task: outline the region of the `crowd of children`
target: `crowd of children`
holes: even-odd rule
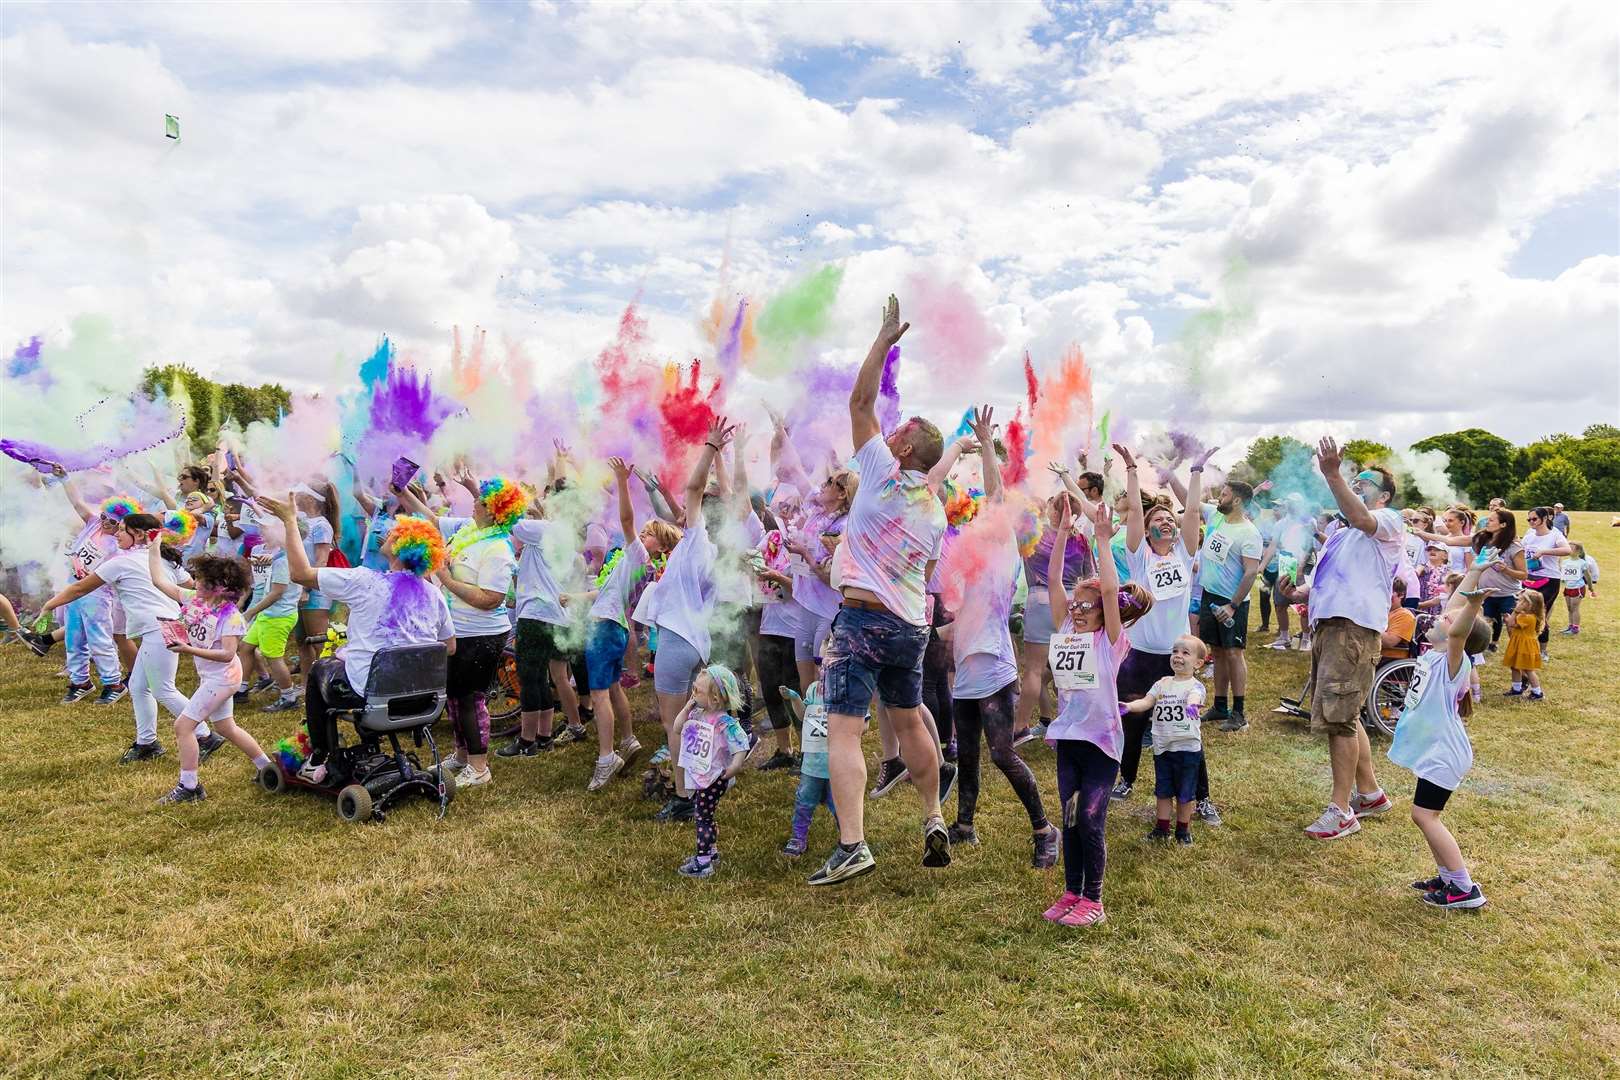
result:
[[[893,302],[850,403],[855,457],[807,468],[788,424],[773,414],[766,481],[750,484],[747,430],[714,417],[679,495],[622,457],[603,456],[601,509],[579,528],[548,512],[585,475],[562,447],[544,485],[506,476],[397,474],[384,491],[356,491],[366,515],[360,569],[346,568],[336,491],[318,479],[281,501],[257,490],[248,465],[224,449],[150,493],[151,482],[87,503],[70,477],[56,477],[83,525],[64,547],[64,586],[41,606],[61,626],[10,630],[41,655],[64,643],[69,704],[94,694],[102,705],[132,698],[136,731],[125,764],[160,757],[159,706],[173,715],[180,773],[164,804],[204,800],[198,764],[227,741],[262,768],[272,760],[234,717],[258,692],[276,690],[264,713],[304,709],[314,750],[300,774],[318,785],[336,734],[325,704],[332,694],[362,690],[376,626],[391,619],[396,641],[453,642],[447,686],[457,788],[493,782],[487,690],[510,649],[521,689],[521,724],[494,758],[516,763],[597,731],[590,792],[630,773],[642,754],[627,693],[649,674],[662,734],[649,784],[665,798],[658,820],[694,823],[695,849],[678,873],[706,879],[720,866],[718,807],[750,763],[799,773],[781,853],[804,856],[817,807],[828,808],[840,842],[811,884],[833,884],[872,870],[860,808],[910,779],[924,804],[924,866],[948,866],[952,845],[976,844],[982,744],[1029,816],[1033,868],[1063,867],[1063,890],[1044,917],[1069,928],[1102,923],[1108,807],[1133,796],[1142,750],[1151,748],[1156,806],[1147,841],[1193,845],[1193,824],[1217,825],[1206,722],[1231,735],[1245,730],[1247,604],[1255,584],[1278,625],[1277,648],[1306,647],[1334,589],[1317,569],[1381,589],[1388,611],[1356,616],[1378,634],[1373,662],[1418,658],[1389,757],[1418,776],[1412,816],[1432,851],[1438,875],[1415,883],[1428,904],[1468,908],[1485,902],[1440,814],[1473,759],[1464,722],[1479,696],[1477,670],[1505,629],[1511,695],[1541,701],[1551,601],[1563,591],[1571,636],[1598,584],[1598,566],[1538,507],[1523,537],[1507,508],[1409,508],[1392,526],[1380,470],[1340,477],[1336,450],[1325,441],[1321,465],[1340,504],[1319,513],[1296,494],[1269,502],[1234,477],[1204,496],[1209,449],[1158,467],[1162,494],[1146,494],[1132,449],[1113,446],[1124,484],[1107,474],[1052,463],[1056,492],[1041,498],[1030,478],[1007,484],[1008,442],[984,406],[951,444],[919,417],[880,431],[865,390],[904,329]],[[1360,781],[1334,824],[1307,833],[1333,839],[1390,804],[1371,781]],[[1055,819],[1018,747],[1042,736],[1056,757]],[[860,737],[874,717],[884,749],[868,794]],[[348,659],[320,660],[324,638],[348,618]],[[178,657],[192,656],[200,683],[188,698],[175,687]],[[452,514],[448,483],[461,485],[471,512]],[[955,822],[945,827],[939,803],[955,793]],[[638,524],[634,479],[652,510]],[[421,601],[414,623],[393,609]]]

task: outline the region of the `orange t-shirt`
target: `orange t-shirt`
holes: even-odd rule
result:
[[[1389,613],[1386,631],[1394,633],[1408,643],[1414,638],[1416,631],[1416,616],[1412,610],[1403,607],[1394,609]],[[1405,659],[1409,654],[1407,646],[1398,644],[1397,646],[1382,646],[1380,655],[1385,659]]]

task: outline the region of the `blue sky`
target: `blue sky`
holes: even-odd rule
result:
[[[1520,441],[1620,415],[1620,250],[1617,20],[1596,7],[1418,5],[692,4],[6,5],[4,25],[2,327],[9,339],[63,332],[77,313],[107,314],[125,334],[136,363],[182,360],[217,375],[320,388],[385,331],[429,365],[448,356],[449,327],[480,325],[519,344],[544,373],[564,372],[599,351],[624,305],[639,295],[667,356],[702,355],[698,319],[714,296],[763,298],[826,261],[846,267],[835,328],[817,348],[844,357],[862,351],[876,301],[918,275],[961,285],[1002,338],[973,394],[1015,402],[1025,349],[1043,366],[1077,341],[1096,367],[1099,400],[1142,425],[1189,418],[1229,444],[1275,429],[1306,435],[1333,426],[1398,443],[1476,423]],[[1190,313],[1234,303],[1234,281],[1253,310],[1197,358],[1213,376],[1192,386],[1180,331]],[[956,417],[961,390],[921,382],[907,407]],[[182,116],[183,142],[161,139],[162,113]]]

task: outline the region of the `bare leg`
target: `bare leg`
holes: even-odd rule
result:
[[[894,729],[892,719],[887,708],[880,702],[874,702],[874,710],[878,723],[882,760],[891,760],[901,756],[899,739]]]
[[[628,698],[622,687],[616,684],[609,689],[609,699],[611,704],[619,741],[633,737],[633,716]],[[597,716],[602,717],[602,713],[598,711]]]
[[[1361,747],[1366,738],[1365,732],[1361,730],[1359,739],[1356,735],[1344,736],[1330,734],[1329,743],[1332,774],[1332,786],[1331,801],[1341,809],[1349,810],[1352,786],[1356,783],[1360,765]],[[1368,790],[1376,790],[1375,784]]]
[[[233,718],[227,718],[215,723],[215,730],[243,752],[252,762],[266,756],[260,746],[252,736],[236,724]]]
[[[174,726],[179,754],[179,765],[182,772],[195,772],[199,766],[200,749],[196,733],[197,722],[183,716],[175,717]]]
[[[681,710],[688,700],[686,695],[657,692],[656,696],[658,704],[661,723],[664,729],[670,756],[671,774],[678,794],[684,798],[690,795],[684,771],[678,763],[680,749],[679,734],[676,728],[676,721]]]
[[[605,758],[614,752],[614,725],[607,720],[613,714],[609,690],[591,690],[590,695],[595,716],[599,758]]]
[[[1215,649],[1214,654],[1214,679],[1215,691],[1217,698],[1224,698],[1228,696],[1231,678],[1229,654],[1231,650],[1225,649]]]
[[[1438,867],[1454,872],[1464,869],[1463,857],[1458,845],[1446,826],[1440,820],[1439,812],[1412,806],[1411,817],[1414,823],[1422,832]]]
[[[907,709],[889,708],[890,720],[900,743],[900,750],[910,773],[911,782],[917,791],[922,804],[925,820],[939,815],[939,775],[941,759],[937,738],[924,723],[921,707]]]
[[[138,641],[131,641],[125,634],[115,634],[114,638],[121,667],[124,672],[133,672],[135,667],[138,645]]]
[[[560,659],[552,659],[549,664],[550,674],[557,698],[567,723],[573,728],[581,725],[578,694],[570,681],[570,671],[568,661]]]
[[[555,709],[524,711],[520,716],[520,738],[533,742],[537,736],[550,738],[553,730]]]
[[[1246,695],[1247,669],[1246,655],[1244,649],[1234,649],[1224,650],[1227,654],[1227,672],[1231,687],[1232,694],[1237,697]]]
[[[807,694],[810,686],[819,678],[819,671],[815,661],[797,661],[796,665],[799,678],[799,689],[801,694]]]
[[[861,740],[866,718],[831,712],[828,719],[828,736],[829,772],[834,804],[838,807],[837,822],[841,843],[857,844],[864,838],[864,808],[867,773]]]
[[[1026,643],[1020,645],[1019,661],[1020,665],[1019,679],[1020,683],[1013,734],[1017,736],[1029,728],[1039,707],[1043,685],[1043,674],[1047,667],[1045,649],[1038,645]]]
[[[1372,750],[1369,737],[1364,726],[1357,723],[1357,733],[1356,790],[1365,795],[1372,795],[1380,790],[1374,771]]]

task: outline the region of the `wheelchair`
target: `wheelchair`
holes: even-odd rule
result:
[[[1417,665],[1417,659],[1427,648],[1427,643],[1415,642],[1409,646],[1409,656],[1398,659],[1383,659],[1378,663],[1375,676],[1362,707],[1362,723],[1369,733],[1392,737]],[[1312,687],[1309,673],[1298,698],[1283,697],[1273,713],[1309,720]]]
[[[359,738],[358,744],[337,746],[327,761],[327,780],[317,786],[288,771],[276,757],[259,772],[257,782],[270,794],[300,788],[335,797],[338,817],[347,822],[383,821],[394,806],[413,795],[437,801],[442,819],[455,793],[454,776],[442,770],[431,727],[446,705],[447,650],[442,643],[385,648],[374,654],[365,694],[334,703],[337,718],[354,724]],[[401,747],[400,735],[409,735],[418,749],[426,743],[432,755],[432,765],[424,769],[416,754]]]

